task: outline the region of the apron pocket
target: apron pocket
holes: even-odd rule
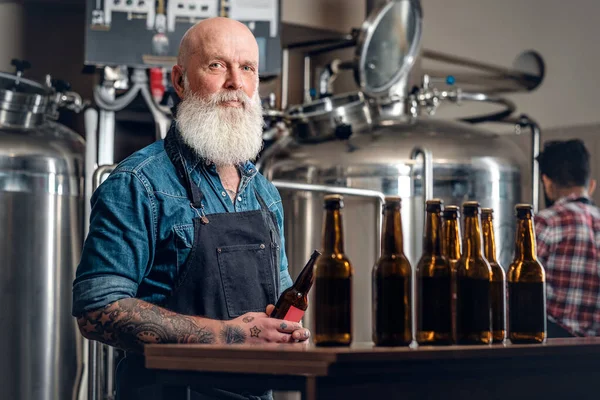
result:
[[[216,249],[218,262],[224,294],[228,311],[229,317],[234,318],[249,312],[264,312],[267,305],[276,301],[273,284],[274,277],[271,266],[272,247],[262,243],[244,245],[224,246]]]

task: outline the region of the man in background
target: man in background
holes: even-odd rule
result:
[[[546,271],[547,291],[548,337],[595,336],[600,335],[600,209],[593,204],[590,198],[597,184],[590,176],[590,156],[582,141],[577,139],[566,141],[554,141],[546,143],[543,151],[538,157],[547,208],[538,213],[535,219],[537,243],[537,254]]]

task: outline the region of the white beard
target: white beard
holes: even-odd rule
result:
[[[184,98],[178,105],[176,123],[184,142],[206,160],[214,163],[218,166],[240,164],[249,160],[254,161],[262,147],[263,120],[261,103],[257,91],[251,100],[243,91],[224,90],[204,99],[192,93],[184,82],[185,89]],[[243,107],[224,107],[219,103],[236,99],[243,103]]]

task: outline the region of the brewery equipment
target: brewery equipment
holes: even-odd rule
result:
[[[65,106],[77,111],[82,107],[81,98],[74,93],[66,91],[67,86],[48,77],[45,85],[23,78],[22,71],[29,63],[13,60],[13,65],[17,66],[17,74],[0,73],[0,260],[0,364],[0,385],[2,398],[18,400],[61,400],[73,398],[81,363],[82,340],[78,333],[75,319],[71,316],[72,284],[82,245],[83,178],[84,141],[78,134],[53,120],[58,116],[58,108]]]
[[[506,266],[512,257],[514,226],[512,212],[514,204],[537,197],[537,177],[531,178],[531,162],[528,155],[507,137],[487,131],[466,122],[501,121],[532,128],[534,139],[540,141],[537,125],[524,117],[521,121],[510,116],[516,108],[511,102],[492,93],[465,92],[455,87],[451,76],[444,81],[445,89],[438,89],[427,73],[423,77],[421,87],[408,90],[408,74],[419,56],[422,16],[419,2],[415,0],[389,1],[373,11],[359,30],[333,48],[356,46],[355,60],[336,64],[344,68],[353,68],[360,91],[331,96],[287,108],[286,114],[291,126],[291,137],[273,147],[261,162],[260,169],[279,189],[284,203],[286,248],[292,277],[313,248],[318,248],[323,211],[321,205],[323,193],[345,193],[345,214],[346,250],[355,267],[353,335],[356,342],[371,342],[371,269],[379,254],[381,200],[384,195],[401,195],[405,253],[414,267],[420,255],[425,200],[435,197],[443,200],[446,205],[459,204],[467,200],[478,200],[483,207],[493,208],[497,217],[496,235],[500,262]],[[502,111],[458,122],[433,118],[434,111],[443,102],[478,101],[502,105]],[[507,78],[514,87],[525,74],[515,74]],[[304,323],[311,329],[311,305]]]

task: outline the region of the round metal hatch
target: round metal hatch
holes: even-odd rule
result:
[[[370,97],[377,97],[387,95],[392,86],[405,76],[413,66],[420,44],[422,29],[422,13],[419,0],[397,0],[389,2],[374,10],[363,24],[359,34],[355,54],[354,72],[356,80],[361,90]]]
[[[36,82],[11,74],[0,72],[0,126],[12,128],[26,128],[35,125],[43,120],[46,112],[51,101],[52,90]]]

